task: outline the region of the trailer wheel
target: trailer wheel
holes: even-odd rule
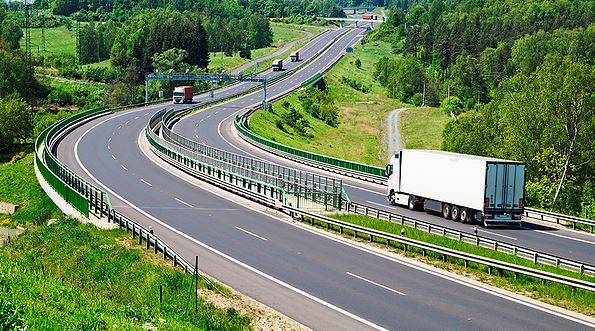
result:
[[[410,195],[408,199],[408,208],[413,211],[417,209],[416,202],[416,197],[414,195]]]
[[[445,219],[450,219],[451,215],[451,206],[448,204],[444,203],[442,207],[442,214]]]
[[[462,222],[468,224],[469,224],[473,223],[472,212],[466,208],[461,208],[460,213],[460,217]]]
[[[452,220],[456,222],[460,221],[460,207],[456,206],[452,206],[451,215]]]

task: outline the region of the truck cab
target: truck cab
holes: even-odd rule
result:
[[[283,69],[283,64],[282,59],[277,59],[273,61],[272,66],[272,70],[275,71],[282,71]]]

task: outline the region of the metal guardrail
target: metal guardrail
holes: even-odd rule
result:
[[[300,193],[303,197],[315,196],[323,194],[331,198],[333,206],[338,209],[341,205],[341,200],[343,189],[341,180],[288,168],[215,148],[186,138],[172,131],[169,127],[175,115],[175,111],[169,110],[162,116],[161,133],[166,141],[185,148],[196,153],[191,157],[198,158],[201,162],[214,165],[224,170],[247,177],[282,188],[289,192]]]
[[[357,214],[364,215],[383,220],[399,224],[433,234],[461,241],[478,246],[509,254],[529,260],[536,264],[541,264],[553,266],[592,276],[595,276],[595,266],[584,263],[545,253],[524,247],[468,233],[442,226],[428,223],[421,220],[397,214],[353,202],[345,204],[344,210]]]
[[[132,231],[133,238],[139,236],[139,245],[145,240],[148,250],[152,245],[156,253],[161,251],[165,258],[172,258],[174,266],[181,266],[186,272],[194,273],[194,267],[161,239],[139,224],[119,213],[111,207],[107,193],[81,178],[61,163],[52,152],[53,148],[45,143],[49,141],[52,145],[58,142],[56,138],[62,131],[102,112],[107,113],[137,106],[139,105],[131,105],[126,107],[94,109],[76,114],[62,121],[55,123],[42,132],[37,138],[35,144],[35,161],[42,176],[51,187],[69,204],[79,211],[85,217],[89,218],[89,212],[95,209],[96,214],[107,217],[108,221],[116,223],[122,228]],[[51,168],[46,164],[46,160],[53,162]]]
[[[555,274],[540,270],[487,258],[442,247],[407,238],[403,236],[398,236],[388,233],[367,228],[351,224],[302,210],[293,208],[288,208],[294,215],[299,215],[302,221],[307,221],[306,218],[327,224],[327,228],[333,227],[337,227],[340,233],[344,234],[346,229],[354,233],[355,237],[362,234],[368,236],[369,240],[379,242],[384,241],[389,246],[396,244],[402,245],[406,252],[410,247],[415,247],[421,250],[424,256],[428,251],[440,254],[446,257],[454,258],[465,261],[465,267],[468,262],[472,262],[483,265],[488,266],[488,272],[492,273],[492,268],[513,272],[515,275],[522,274],[544,280],[566,285],[573,288],[578,288],[589,291],[595,292],[595,283],[570,277]]]
[[[544,222],[548,222],[555,223],[561,225],[566,225],[571,224],[573,229],[576,229],[576,224],[586,225],[590,227],[590,232],[593,233],[595,225],[595,220],[592,220],[573,216],[556,213],[532,208],[524,208],[524,217],[526,218],[538,220]]]

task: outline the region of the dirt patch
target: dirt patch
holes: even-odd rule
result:
[[[16,237],[21,234],[25,231],[24,229],[16,228],[15,229],[9,228],[0,227],[0,246],[5,245],[3,244],[8,243]]]
[[[256,330],[310,330],[310,329],[271,308],[260,303],[246,296],[232,290],[231,294],[226,296],[214,291],[199,288],[199,293],[206,301],[211,303],[220,308],[235,308],[241,314],[250,318],[252,322],[252,327]]]

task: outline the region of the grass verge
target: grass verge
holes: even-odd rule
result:
[[[0,165],[0,200],[18,204],[20,208],[12,216],[2,215],[4,223],[23,225],[28,228],[26,232],[0,248],[0,316],[11,316],[11,321],[32,330],[69,330],[73,329],[92,330],[118,329],[133,330],[161,329],[168,330],[242,330],[250,328],[250,319],[241,315],[233,308],[219,309],[199,296],[197,313],[193,296],[187,311],[186,304],[192,277],[172,268],[170,262],[146,250],[122,230],[104,231],[68,218],[64,218],[38,184],[33,168],[33,154],[31,153],[19,161]],[[229,295],[229,290],[217,284],[199,280],[199,290],[202,294],[212,289]],[[50,225],[44,225],[48,218],[58,218],[57,223]],[[160,286],[163,290],[162,302],[158,301]],[[5,325],[2,319],[0,329]]]
[[[389,111],[402,107],[401,103],[385,96],[383,87],[373,79],[374,65],[380,58],[391,50],[391,46],[388,42],[374,41],[355,48],[353,53],[346,54],[331,70],[324,75],[327,90],[330,97],[335,100],[335,104],[339,109],[339,127],[332,127],[312,117],[304,111],[296,93],[274,103],[273,108],[277,112],[257,111],[250,119],[250,128],[259,135],[296,148],[340,158],[373,165],[383,166],[387,161],[386,142],[386,119]],[[276,127],[275,123],[280,120],[283,113],[281,104],[287,101],[302,113],[311,125],[312,137],[297,134],[291,130],[283,131]],[[365,91],[355,89],[343,80],[343,76],[360,84]],[[361,61],[360,69],[355,65],[356,59]]]
[[[196,314],[193,295],[187,311],[186,304],[192,276],[170,268],[170,263],[146,251],[121,230],[102,231],[91,225],[84,225],[75,220],[62,218],[55,224],[31,229],[0,250],[0,301],[9,302],[18,308],[25,325],[30,329],[112,329],[141,330],[152,327],[170,330],[199,330],[214,329],[237,330],[249,328],[250,320],[240,315],[233,309],[221,310],[199,298]],[[216,286],[222,291],[228,291],[224,288],[201,280],[198,285],[202,288]],[[159,301],[160,286],[163,290],[162,302]]]
[[[0,201],[9,202],[20,206],[13,215],[0,214],[0,226],[10,227],[18,225],[25,225],[31,223],[36,224],[40,224],[50,218],[60,216],[60,211],[37,183],[37,179],[33,170],[34,154],[30,152],[27,156],[13,164],[7,163],[0,165]]]
[[[399,128],[404,146],[409,149],[429,149],[440,150],[442,143],[442,133],[444,128],[450,119],[448,115],[446,115],[438,108],[425,107],[423,108],[415,108],[409,109],[400,113],[399,122]]]
[[[412,257],[441,268],[471,277],[483,282],[528,296],[541,301],[591,316],[595,316],[595,293],[578,289],[574,291],[569,287],[561,284],[546,282],[531,277],[520,275],[516,280],[513,273],[501,270],[492,270],[492,275],[488,274],[486,266],[470,262],[466,269],[463,261],[453,258],[445,258],[440,254],[428,252],[424,258],[420,249],[409,247],[405,254],[401,249],[402,245],[391,243],[391,250]],[[536,264],[522,258],[455,240],[414,229],[404,226],[406,237],[447,248],[510,263],[529,267],[553,273],[588,281],[595,282],[595,278],[551,266]],[[344,222],[398,235],[401,233],[402,226],[396,223],[385,221],[362,215],[342,214],[327,215]],[[386,240],[374,238],[376,243],[386,248]],[[358,233],[358,238],[367,241],[371,240],[368,235]],[[348,237],[353,237],[355,232],[345,229],[343,234]],[[321,223],[314,221],[315,226],[327,227]],[[331,227],[331,230],[339,230]]]

